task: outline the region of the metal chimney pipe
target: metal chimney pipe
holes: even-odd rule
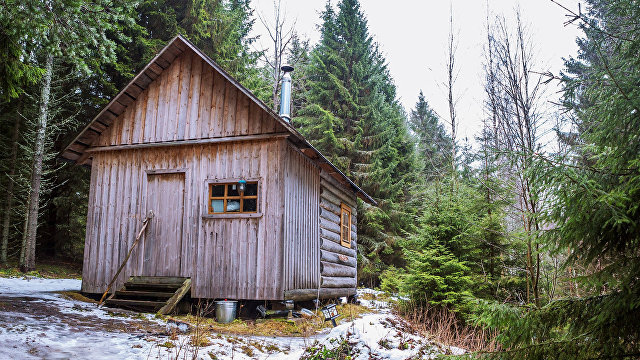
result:
[[[289,123],[291,118],[290,112],[291,104],[291,84],[292,82],[290,73],[294,70],[293,66],[286,64],[280,67],[284,74],[282,78],[281,89],[280,104],[279,115],[283,118]]]

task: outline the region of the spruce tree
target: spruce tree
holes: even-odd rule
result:
[[[111,86],[111,96],[124,86],[170,39],[179,34],[183,35],[230,74],[262,99],[269,98],[269,86],[263,77],[257,63],[260,53],[251,48],[256,39],[250,35],[254,24],[253,11],[249,6],[250,0],[191,0],[187,1],[169,0],[143,0],[136,10],[136,23],[124,29],[124,33],[134,40],[131,45],[120,43],[118,50],[119,63],[107,68],[107,82],[103,85]]]
[[[337,14],[328,3],[322,15],[321,36],[319,44],[312,52],[309,71],[307,100],[308,104],[293,121],[309,139],[343,171],[351,177],[379,202],[379,207],[371,207],[359,201],[358,216],[358,237],[361,268],[359,272],[361,280],[377,281],[378,274],[387,264],[401,263],[400,254],[396,241],[403,231],[410,226],[414,209],[408,202],[413,198],[411,194],[418,182],[419,162],[405,124],[404,114],[396,99],[395,86],[390,77],[385,60],[369,33],[366,19],[357,0],[344,0],[339,3]]]
[[[560,134],[568,150],[546,156],[538,155],[535,170],[543,182],[542,186],[552,195],[545,211],[546,221],[554,226],[546,234],[546,246],[558,253],[570,254],[564,266],[584,269],[578,281],[579,291],[534,310],[484,304],[480,320],[503,331],[500,338],[508,352],[494,354],[495,358],[560,359],[586,359],[637,358],[640,354],[640,261],[637,253],[640,243],[640,136],[640,93],[637,88],[640,81],[640,29],[634,25],[640,17],[640,8],[637,1],[615,1],[590,0],[587,13],[577,10],[571,15],[573,21],[581,24],[585,36],[579,40],[579,57],[566,60],[567,69],[563,77],[565,106],[571,119],[565,129],[572,125],[573,132]]]
[[[292,76],[291,113],[292,117],[297,117],[300,110],[306,108],[308,104],[306,96],[309,89],[309,78],[310,72],[309,68],[310,60],[310,47],[309,40],[301,38],[297,33],[293,33],[287,55],[287,63],[291,64],[296,70],[290,75]]]
[[[437,115],[429,105],[424,96],[421,89],[415,108],[411,110],[409,118],[409,124],[410,128],[417,139],[419,154],[425,163],[424,174],[427,179],[433,179],[437,177],[441,177],[446,170],[452,149],[452,140],[447,134]]]

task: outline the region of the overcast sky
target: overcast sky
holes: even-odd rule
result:
[[[483,92],[482,87],[482,50],[486,40],[486,25],[487,1],[477,0],[443,0],[421,1],[399,0],[390,1],[374,0],[361,0],[361,8],[368,20],[369,32],[378,43],[389,65],[390,72],[396,85],[399,99],[407,111],[414,107],[421,88],[429,104],[446,120],[448,109],[445,88],[441,85],[445,79],[446,44],[449,30],[449,9],[451,3],[454,19],[454,32],[458,38],[457,59],[459,73],[455,88],[458,97],[459,133],[461,137],[473,138],[481,126]],[[575,55],[577,51],[575,40],[581,33],[575,26],[563,27],[566,11],[549,0],[489,0],[488,5],[492,14],[502,14],[513,20],[515,7],[519,7],[525,21],[529,26],[537,57],[537,70],[558,73],[563,67],[562,58]],[[319,14],[326,4],[326,0],[281,0],[290,24],[295,20],[295,30],[315,43],[319,40],[317,25],[320,21]],[[253,0],[252,7],[268,20],[273,12],[273,0]],[[269,39],[261,22],[256,20],[254,32],[262,36],[257,47],[270,48]],[[556,0],[572,9],[577,9],[578,0]],[[552,97],[556,96],[558,88],[554,86],[546,92]],[[334,6],[339,1],[331,0]]]

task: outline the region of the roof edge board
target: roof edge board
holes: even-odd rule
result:
[[[146,70],[160,57],[163,52],[171,46],[176,39],[181,38],[181,35],[177,35],[172,39],[171,39],[167,45],[154,56],[154,57],[118,94],[106,105],[103,108],[79,133],[59,154],[58,156],[62,156],[66,151],[70,145],[77,141],[91,126],[93,122],[100,118],[105,112],[109,111],[110,106],[115,103],[120,96],[142,76],[143,76]],[[112,112],[116,117],[117,118],[116,114]]]

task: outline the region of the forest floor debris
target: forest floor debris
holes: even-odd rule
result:
[[[149,314],[141,314],[98,307],[77,293],[82,282],[76,279],[45,279],[29,277],[0,278],[0,344],[0,358],[38,359],[43,358],[160,359],[237,359],[290,359],[309,358],[319,351],[346,351],[355,359],[392,359],[429,358],[441,353],[450,353],[452,349],[434,344],[424,338],[406,332],[398,324],[399,319],[389,312],[381,295],[367,290],[361,291],[365,298],[362,303],[369,308],[342,306],[343,316],[338,327],[325,329],[325,324],[293,336],[278,336],[284,333],[271,332],[269,337],[263,332],[235,331],[239,327],[256,326],[256,322],[239,322],[226,328],[207,319],[200,319],[194,327],[194,319],[178,319],[190,323],[192,327],[188,333],[177,330],[174,320]],[[298,325],[280,319],[276,322]]]

